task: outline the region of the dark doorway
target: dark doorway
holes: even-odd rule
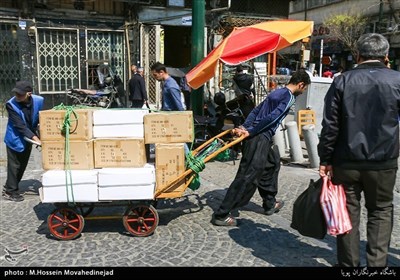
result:
[[[165,38],[164,55],[164,64],[171,67],[181,68],[185,68],[189,66],[191,61],[191,26],[184,27],[180,26],[164,26]]]

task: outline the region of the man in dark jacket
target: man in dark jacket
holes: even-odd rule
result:
[[[236,67],[236,73],[233,79],[239,91],[239,95],[242,94],[247,94],[248,96],[253,98],[255,94],[255,90],[252,77],[246,73],[244,73],[244,70],[241,64]]]
[[[129,99],[132,103],[131,108],[142,108],[148,98],[144,79],[142,75],[138,72],[137,73],[137,69],[136,65],[132,65],[131,68],[133,75],[129,82],[128,87],[129,85],[129,93],[130,91]]]
[[[387,259],[393,225],[393,196],[399,152],[400,77],[400,73],[386,67],[384,62],[389,50],[389,43],[381,34],[362,34],[357,43],[358,55],[357,59],[358,67],[343,73],[334,79],[325,97],[325,104],[321,135],[318,150],[320,158],[320,176],[331,176],[334,184],[343,184],[346,192],[347,206],[352,224],[352,230],[347,234],[337,236],[338,266],[356,267],[360,265],[360,234],[359,230],[361,193],[364,192],[365,204],[368,212],[367,233],[367,266],[376,267],[387,267]]]
[[[247,117],[251,111],[254,107],[255,90],[253,81],[252,77],[243,71],[243,67],[239,64],[236,69],[236,74],[233,79],[236,88],[236,92],[237,96],[234,100],[239,102],[240,107],[245,117]]]
[[[263,207],[266,215],[271,215],[278,211],[283,207],[284,203],[275,199],[278,189],[278,175],[280,168],[280,157],[278,149],[272,145],[272,137],[282,121],[287,115],[291,107],[295,101],[295,97],[301,94],[307,87],[311,83],[309,75],[303,70],[299,70],[293,74],[288,85],[284,88],[278,89],[269,94],[268,97],[255,108],[251,112],[242,126],[233,131],[238,136],[244,135],[247,137],[243,142],[243,155],[235,178],[228,189],[224,199],[218,209],[215,211],[211,222],[215,225],[220,226],[235,226],[237,222],[230,212],[234,209],[246,205],[250,200],[257,188],[263,200]]]
[[[39,112],[43,106],[43,97],[32,94],[32,86],[30,82],[26,81],[19,81],[12,91],[15,95],[6,103],[6,107],[8,115],[8,122],[4,141],[6,145],[7,153],[7,179],[4,187],[2,196],[6,199],[17,202],[25,200],[19,192],[19,183],[23,176],[31,154],[32,144],[25,140],[30,139],[40,144],[40,140],[36,133],[39,120]]]

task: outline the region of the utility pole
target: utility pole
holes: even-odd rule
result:
[[[192,5],[192,36],[191,59],[191,68],[195,67],[204,57],[204,39],[205,17],[205,0],[193,0]],[[194,115],[204,115],[204,109],[203,111],[204,103],[204,91],[203,86],[195,90],[190,93],[191,107]]]
[[[378,27],[378,31],[377,32],[381,33],[386,31],[386,30],[384,31],[382,27],[383,27],[382,23],[383,17],[383,2],[384,1],[380,0],[379,11]]]

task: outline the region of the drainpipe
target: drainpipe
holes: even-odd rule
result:
[[[307,21],[307,16],[308,4],[308,0],[304,0],[305,4],[304,15],[304,20]]]
[[[195,67],[204,57],[204,39],[205,17],[205,0],[193,0],[192,13],[192,37],[191,60],[191,68]],[[191,108],[194,115],[204,116],[204,91],[203,86],[198,89],[192,91],[190,95],[191,104]]]

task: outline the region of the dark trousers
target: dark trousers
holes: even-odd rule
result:
[[[132,100],[131,108],[142,108],[144,104],[144,100]]]
[[[383,267],[387,266],[387,262],[388,252],[393,225],[393,194],[397,169],[381,170],[347,170],[334,167],[333,172],[334,176],[332,181],[336,184],[343,183],[346,193],[347,207],[350,217],[352,225],[352,230],[347,234],[337,236],[337,244],[338,264],[341,266],[356,267],[360,265],[360,231],[359,233],[361,205],[360,207],[361,193],[364,192],[365,204],[367,211],[367,266],[372,267]]]
[[[7,193],[16,193],[18,190],[18,185],[22,178],[29,160],[31,152],[32,146],[28,144],[26,148],[23,152],[17,152],[7,147],[7,179],[4,188]]]
[[[254,194],[257,188],[261,197],[263,198],[263,208],[268,209],[273,207],[275,203],[275,198],[278,188],[278,176],[280,168],[280,156],[277,147],[273,146],[272,141],[268,140],[264,135],[260,134],[244,141],[243,144],[242,158],[235,178],[228,189],[224,199],[219,207],[214,214],[216,218],[225,218],[234,209],[246,205],[250,200]]]

